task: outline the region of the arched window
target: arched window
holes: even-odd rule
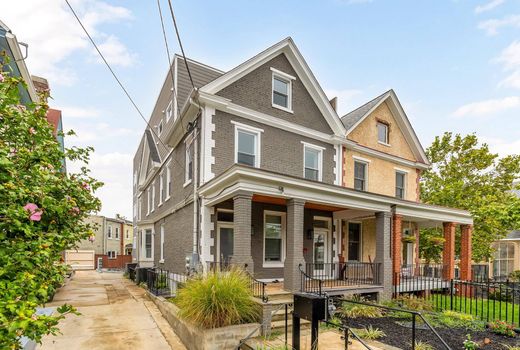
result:
[[[500,242],[496,244],[496,249],[494,257],[493,266],[493,276],[496,278],[507,278],[514,269],[514,256],[515,250],[514,243],[508,242]]]

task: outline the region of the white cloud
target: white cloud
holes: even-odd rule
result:
[[[510,15],[500,19],[491,19],[483,21],[478,24],[478,28],[484,30],[488,36],[492,36],[498,34],[498,29],[505,27],[516,27],[520,28],[520,15]]]
[[[512,96],[499,99],[491,99],[467,104],[460,107],[452,114],[456,117],[464,117],[487,116],[496,114],[502,112],[506,110],[520,107],[520,97],[516,96]]]
[[[507,77],[498,84],[501,86],[516,88],[520,88],[520,41],[514,41],[500,53],[500,54],[494,61],[497,63],[502,64],[504,70],[510,72],[509,76]]]
[[[20,41],[29,44],[29,55],[27,59],[27,64],[31,74],[40,75],[49,79],[50,84],[69,85],[73,84],[76,79],[73,67],[67,65],[66,59],[78,51],[91,50],[91,45],[70,11],[64,1],[50,0],[8,0],[2,7],[2,21],[10,28]],[[123,7],[111,5],[101,0],[73,0],[72,4],[87,28],[96,39],[103,36],[99,26],[103,24],[118,22],[131,19],[131,14],[129,10]]]
[[[516,70],[511,74],[499,83],[499,86],[511,87],[512,88],[520,89],[520,70]]]
[[[131,219],[132,212],[132,178],[133,155],[124,153],[113,152],[102,154],[93,152],[89,165],[90,170],[92,171],[91,176],[105,184],[96,194],[102,203],[101,215],[114,216],[117,212]],[[78,162],[67,164],[69,173],[77,172],[83,164]]]
[[[104,42],[98,45],[100,50],[103,54],[106,60],[112,65],[116,65],[124,67],[128,67],[133,65],[136,60],[137,56],[136,54],[130,52],[126,46],[122,44],[118,38],[112,35],[110,35]],[[94,51],[93,53],[97,58],[98,62],[102,63],[102,59],[98,57],[98,53]]]
[[[481,141],[488,144],[491,151],[498,154],[503,157],[509,155],[516,155],[520,154],[520,139],[512,141],[508,141],[500,138],[492,137],[481,137]]]
[[[329,99],[336,97],[338,98],[338,115],[342,116],[345,114],[358,107],[355,103],[363,93],[360,89],[349,89],[341,90],[329,89],[325,89],[325,92]]]
[[[95,141],[101,141],[106,142],[107,140],[111,140],[116,137],[136,137],[140,135],[141,131],[119,126],[113,126],[105,122],[90,123],[88,122],[67,122],[65,126],[65,130],[74,130],[76,136],[66,139],[67,145],[73,144],[83,146],[92,144]]]
[[[477,6],[475,9],[475,13],[479,14],[485,12],[489,11],[497,7],[505,2],[505,0],[492,0],[487,3],[482,5]]]
[[[61,110],[64,117],[68,119],[90,119],[97,118],[101,115],[101,111],[97,109],[87,107],[69,106],[63,105],[54,108]]]

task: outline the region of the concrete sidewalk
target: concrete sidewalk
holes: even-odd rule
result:
[[[177,349],[181,350],[185,348],[154,304],[146,298],[144,290],[123,277],[121,273],[89,271],[78,271],[74,276],[55,296],[54,301],[46,306],[58,306],[65,303],[74,305],[82,315],[68,315],[59,325],[62,334],[57,336],[46,336],[43,340],[43,344],[38,348],[43,350],[98,349]]]

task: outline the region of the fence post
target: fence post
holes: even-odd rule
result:
[[[453,311],[453,301],[454,287],[454,283],[452,278],[450,281],[450,311]]]
[[[349,328],[347,327],[345,327],[344,330],[345,349],[346,350],[348,350],[349,344]]]
[[[412,320],[412,350],[415,350],[416,338],[416,315],[417,314],[413,313]]]

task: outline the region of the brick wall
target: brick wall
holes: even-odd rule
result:
[[[98,267],[98,258],[102,258],[102,267],[105,268],[121,269],[126,267],[126,264],[132,262],[132,255],[117,255],[115,259],[111,259],[106,255],[96,254],[95,257],[95,264],[96,270]]]

